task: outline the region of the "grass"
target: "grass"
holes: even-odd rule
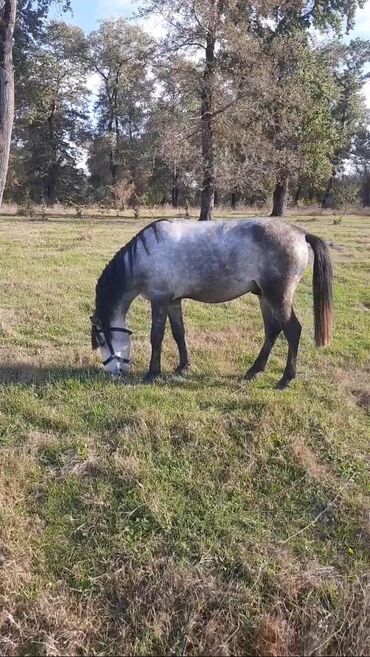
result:
[[[134,303],[129,324],[134,330],[134,370],[126,385],[107,380],[89,345],[89,320],[96,278],[109,257],[143,225],[140,221],[52,219],[42,222],[10,217],[0,219],[0,357],[0,654],[13,655],[213,654],[294,655],[352,655],[369,653],[369,522],[368,483],[370,302],[369,289],[369,216],[345,216],[335,225],[331,216],[289,218],[314,233],[332,239],[335,270],[335,328],[332,346],[319,352],[313,345],[311,270],[298,289],[296,307],[304,327],[299,363],[299,377],[284,394],[273,389],[285,363],[286,347],[282,339],[273,353],[267,372],[248,385],[239,378],[256,356],[262,341],[262,325],[257,302],[251,295],[226,305],[214,306],[185,302],[185,315],[193,368],[186,381],[171,375],[176,363],[174,343],[166,336],[163,379],[152,387],[139,384],[149,359],[149,311],[144,300]]]

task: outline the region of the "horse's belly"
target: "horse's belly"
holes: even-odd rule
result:
[[[200,288],[200,289],[189,291],[189,293],[182,295],[194,300],[206,303],[221,303],[233,300],[255,289],[255,284],[252,280],[248,281],[233,282],[226,285],[221,285],[216,282],[210,286]]]

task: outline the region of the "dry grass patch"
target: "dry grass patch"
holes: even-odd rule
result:
[[[323,463],[310,447],[305,442],[303,437],[297,437],[292,444],[292,450],[294,457],[309,475],[324,482],[328,482],[334,480],[333,474],[325,463]]]
[[[333,371],[334,380],[349,397],[352,398],[357,405],[368,414],[370,413],[370,364],[365,364],[365,367],[361,368],[355,367],[345,369],[336,366]]]

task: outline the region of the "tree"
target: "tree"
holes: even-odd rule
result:
[[[13,40],[15,24],[17,4],[17,0],[4,0],[3,5],[1,8],[2,13],[0,21],[0,205],[1,207],[6,180],[9,160],[10,147],[14,116],[14,79],[13,56]]]
[[[334,44],[333,49],[333,56],[335,57],[334,74],[338,92],[337,102],[332,105],[332,122],[337,134],[336,144],[331,159],[331,170],[327,182],[325,192],[322,199],[322,208],[330,207],[333,187],[335,179],[341,167],[350,157],[354,138],[365,122],[366,108],[362,94],[363,83],[370,75],[364,73],[364,67],[370,60],[370,41],[355,38],[348,45]]]
[[[362,128],[355,137],[353,148],[353,158],[356,169],[360,178],[360,187],[362,204],[365,208],[370,206],[370,128]]]
[[[26,81],[25,69],[28,61],[28,53],[27,46],[40,34],[52,0],[0,0],[0,7],[1,14],[0,23],[0,206],[3,198],[9,161],[9,155],[14,116],[14,88],[16,79],[17,98],[22,96],[19,82],[23,75]],[[57,0],[65,10],[70,9],[70,0]],[[13,58],[17,68],[14,73]]]
[[[34,200],[52,205],[61,197],[65,200],[75,200],[83,183],[82,172],[79,168],[80,153],[79,149],[86,139],[87,131],[87,90],[85,85],[86,65],[83,53],[86,46],[85,37],[79,28],[58,22],[53,22],[44,28],[42,37],[28,50],[32,56],[27,66],[28,82],[24,89],[17,111],[17,123],[15,129],[14,153],[18,155],[19,162],[18,167],[20,174],[25,180],[21,190]]]
[[[363,4],[363,0],[346,0],[340,3],[336,0],[331,0],[309,3],[302,0],[282,4],[272,0],[266,0],[262,3],[250,3],[243,0],[188,0],[177,2],[170,0],[146,0],[144,13],[152,12],[161,15],[166,24],[168,32],[162,43],[162,50],[170,54],[186,48],[187,56],[197,63],[199,74],[199,91],[203,177],[200,220],[211,219],[213,211],[217,155],[215,151],[215,122],[220,113],[219,78],[225,58],[231,57],[238,63],[239,79],[235,81],[232,103],[238,103],[248,95],[248,78],[243,71],[242,62],[249,64],[242,49],[255,39],[263,44],[266,60],[274,59],[275,40],[282,42],[299,34],[307,41],[308,30],[312,25],[319,29],[332,28],[340,32],[343,19],[347,21],[347,29],[352,26],[356,8]],[[284,163],[285,149],[282,145],[280,164],[276,174],[273,215],[283,213],[288,186],[288,171]],[[283,54],[284,49],[280,50],[278,78],[284,89],[284,75],[286,71],[291,75],[291,60],[286,67]],[[276,123],[279,113],[272,105],[276,128],[280,130]],[[285,49],[285,54],[289,57],[289,44]],[[279,105],[284,103],[283,93]]]
[[[198,18],[194,9],[195,18],[203,32],[203,37],[205,40],[205,59],[201,83],[201,115],[202,137],[203,182],[201,198],[200,220],[210,220],[213,216],[213,212],[215,192],[215,176],[214,153],[213,126],[214,102],[214,92],[216,73],[216,44],[222,16],[223,12],[223,0],[211,0],[210,5],[205,12],[203,11],[202,23]]]
[[[162,52],[171,57],[174,52],[186,51],[187,57],[194,60],[198,60],[198,74],[197,87],[199,103],[199,116],[201,136],[201,146],[203,177],[203,181],[201,189],[201,203],[200,220],[211,219],[213,214],[215,186],[214,120],[216,81],[218,62],[218,55],[217,51],[220,41],[226,4],[223,0],[186,0],[182,1],[162,0],[147,0],[144,13],[156,13],[162,16],[168,28],[168,33],[161,45]]]
[[[90,48],[88,58],[91,68],[100,76],[101,84],[95,110],[98,118],[95,143],[91,152],[91,156],[99,154],[109,176],[103,173],[103,178],[110,186],[113,193],[116,185],[121,184],[123,179],[132,190],[132,203],[135,203],[135,196],[140,193],[142,164],[141,155],[144,151],[141,143],[147,121],[153,82],[149,75],[149,60],[152,50],[151,38],[141,28],[129,24],[122,19],[103,21],[98,30],[92,33],[89,38]],[[90,165],[97,176],[96,164],[90,156]]]
[[[157,197],[166,202],[170,201],[173,208],[177,208],[180,202],[184,205],[187,199],[191,199],[198,187],[197,179],[201,172],[201,164],[199,154],[199,132],[193,128],[198,126],[198,100],[196,91],[198,78],[194,64],[185,58],[175,54],[168,60],[156,62],[156,83],[157,91],[147,129],[152,136],[151,150],[154,162],[154,170],[148,182],[154,187],[153,191]]]
[[[308,46],[308,28],[315,27],[320,30],[331,28],[339,35],[342,30],[343,21],[346,22],[347,31],[353,27],[356,8],[364,5],[364,0],[346,0],[340,3],[335,0],[331,0],[316,2],[307,2],[303,0],[298,0],[294,2],[285,4],[277,3],[268,4],[263,2],[262,6],[255,6],[255,15],[252,20],[253,32],[265,42],[266,53],[272,54],[271,50],[275,48],[274,42],[288,40],[300,34]],[[281,165],[276,173],[276,183],[273,198],[272,216],[279,216],[284,213],[288,189],[289,172],[284,163],[285,150],[283,146]],[[283,89],[285,83],[285,74],[291,75],[291,54],[288,46],[282,52],[279,58],[277,75]],[[250,6],[246,2],[243,7],[246,12],[250,12]],[[274,106],[272,104],[272,111],[276,113]],[[284,54],[289,61],[287,65]],[[280,131],[279,124],[277,130]]]
[[[275,41],[278,63],[276,67],[277,77],[270,87],[272,113],[269,123],[269,134],[273,147],[273,159],[276,183],[273,195],[273,203],[272,216],[281,216],[285,211],[289,182],[297,187],[304,185],[320,187],[328,176],[337,136],[331,115],[332,106],[337,101],[337,92],[330,64],[320,49],[315,49],[305,43],[304,35],[300,34]],[[284,68],[279,60],[281,51],[284,61]]]

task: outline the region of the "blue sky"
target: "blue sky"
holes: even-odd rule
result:
[[[133,14],[137,7],[136,3],[129,0],[72,0],[73,15],[62,15],[58,9],[54,9],[53,14],[70,22],[76,23],[86,31],[92,31],[96,26],[97,21],[103,18],[113,16],[119,16],[128,17]]]

